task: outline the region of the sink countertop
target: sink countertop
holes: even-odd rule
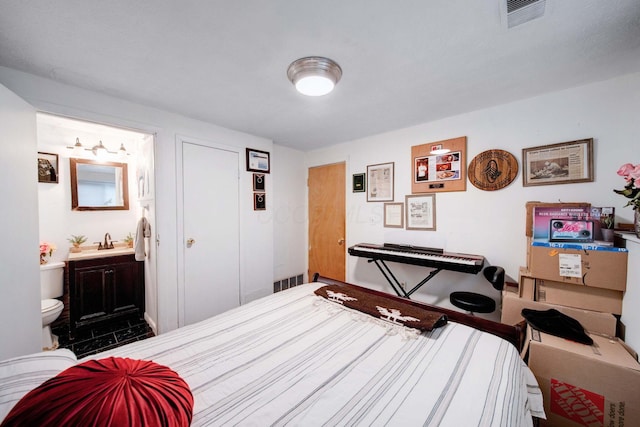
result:
[[[112,249],[101,250],[95,249],[84,249],[80,252],[70,252],[68,256],[68,261],[72,261],[79,260],[101,258],[112,256],[126,255],[135,253],[134,248],[124,247],[116,247]]]

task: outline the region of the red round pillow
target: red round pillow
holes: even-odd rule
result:
[[[33,426],[37,425],[70,426],[189,426],[192,418],[193,397],[187,384],[178,374],[165,366],[149,361],[110,357],[98,360],[91,360],[67,369],[31,391],[21,399],[2,422],[2,426]]]

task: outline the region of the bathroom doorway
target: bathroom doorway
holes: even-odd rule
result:
[[[130,236],[135,236],[141,218],[146,218],[150,225],[152,236],[155,236],[156,220],[154,165],[155,145],[153,133],[43,113],[37,113],[37,150],[55,161],[57,182],[38,182],[39,224],[40,241],[52,244],[56,248],[50,256],[52,261],[66,261],[72,244],[67,240],[74,236],[86,236],[85,246],[104,242],[107,232],[113,242],[122,243]],[[85,210],[72,210],[72,192],[70,158],[103,161],[127,165],[128,209],[108,210],[91,209]],[[156,268],[156,238],[146,238],[145,279],[145,319],[153,331],[157,333],[158,314]],[[105,157],[99,159],[95,147],[102,145],[106,150]],[[96,174],[90,187],[103,188],[101,180]],[[68,310],[64,311],[57,323],[68,322]],[[68,289],[63,300],[68,299]]]

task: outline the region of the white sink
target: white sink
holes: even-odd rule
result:
[[[136,253],[133,248],[123,247],[116,247],[113,249],[102,250],[94,249],[84,249],[80,252],[74,253],[70,252],[68,258],[69,261],[99,258],[122,255],[132,254]]]

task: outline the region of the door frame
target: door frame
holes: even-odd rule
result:
[[[177,134],[175,142],[176,166],[176,245],[177,293],[176,297],[177,305],[178,327],[185,326],[185,264],[184,260],[185,256],[185,246],[186,236],[184,230],[184,187],[183,172],[184,168],[183,159],[183,144],[188,143],[215,149],[223,150],[233,152],[238,154],[238,175],[239,195],[243,194],[240,187],[240,174],[242,170],[244,158],[244,149],[239,148],[193,137]],[[243,247],[243,239],[242,222],[240,222],[239,231],[239,301],[242,306],[244,291],[244,264],[242,255]],[[242,208],[242,197],[240,197],[238,204],[238,214],[240,217],[240,212]]]
[[[306,188],[305,195],[305,225],[306,229],[305,236],[305,250],[307,254],[305,258],[305,273],[308,274],[309,270],[309,259],[308,252],[310,243],[309,228],[310,223],[309,218],[309,189],[308,185],[309,175],[309,169],[317,167],[327,166],[338,163],[345,163],[345,281],[349,282],[350,271],[349,267],[348,242],[350,242],[349,229],[348,212],[347,212],[350,200],[350,185],[351,181],[349,177],[352,175],[349,157],[339,157],[339,158],[317,162],[310,162],[306,164],[305,177]],[[312,277],[307,277],[309,282],[312,280]]]

